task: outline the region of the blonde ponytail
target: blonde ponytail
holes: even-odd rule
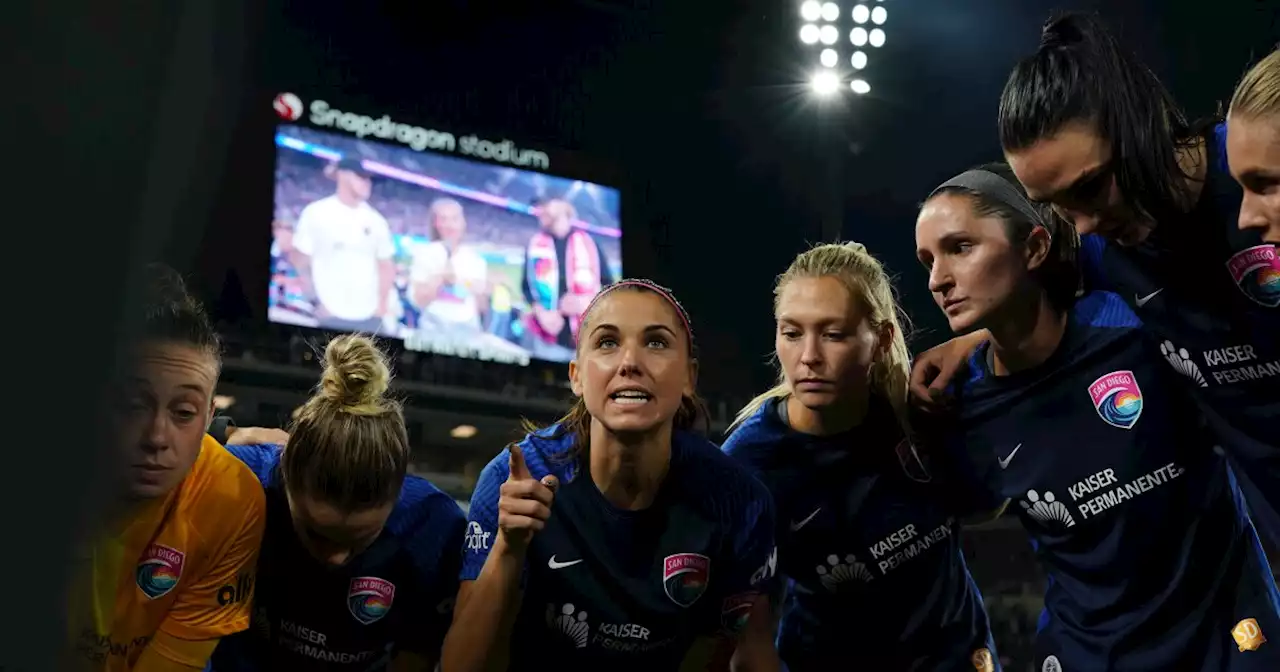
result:
[[[798,255],[785,272],[777,277],[774,292],[774,308],[776,313],[783,290],[790,281],[799,278],[831,277],[837,279],[855,299],[861,301],[868,312],[868,319],[872,328],[879,330],[887,328],[891,331],[889,348],[872,365],[870,382],[874,390],[890,402],[903,429],[910,436],[907,401],[910,366],[910,354],[906,343],[909,321],[899,304],[894,287],[883,266],[862,244],[854,242],[817,245]],[[731,430],[756,413],[770,400],[787,398],[792,393],[781,370],[778,384],[751,400],[735,417]]]
[[[286,486],[293,495],[307,495],[347,512],[375,508],[396,499],[408,469],[410,449],[401,403],[388,395],[391,375],[388,357],[371,338],[360,335],[341,335],[330,341],[324,351],[322,376],[313,396],[294,412],[289,431],[289,439],[281,458],[281,468]]]

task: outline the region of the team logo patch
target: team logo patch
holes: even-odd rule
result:
[[[1240,290],[1250,299],[1263,306],[1274,308],[1280,305],[1280,256],[1275,245],[1264,244],[1243,250],[1233,255],[1226,264],[1232,279]]]
[[[710,559],[706,556],[693,553],[680,553],[668,556],[664,559],[663,576],[663,587],[669,598],[682,607],[689,607],[699,599],[706,589],[709,577]]]
[[[185,556],[183,552],[164,545],[153,543],[146,548],[136,569],[136,582],[140,590],[150,599],[157,599],[167,594],[179,583],[184,565]]]
[[[1255,651],[1267,641],[1261,630],[1255,618],[1246,618],[1238,623],[1232,630],[1232,635],[1240,652]]]
[[[375,577],[357,577],[350,580],[347,601],[349,611],[356,620],[362,624],[369,625],[381,619],[388,613],[392,606],[395,593],[395,586],[391,582]]]
[[[1088,389],[1092,401],[1100,417],[1109,424],[1122,429],[1131,429],[1139,419],[1143,406],[1143,396],[1132,371],[1114,371],[1100,377],[1091,384]]]
[[[759,593],[749,592],[728,597],[723,603],[721,615],[721,624],[726,633],[736,635],[741,632],[748,622],[752,608]]]

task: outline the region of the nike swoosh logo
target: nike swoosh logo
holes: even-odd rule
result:
[[[1142,297],[1137,297],[1135,294],[1135,303],[1138,308],[1142,307],[1156,296],[1162,292],[1164,288],[1160,288],[1149,294]]]
[[[1006,469],[1008,465],[1012,460],[1022,445],[1020,442],[1005,458],[997,458],[1001,469]]]
[[[793,532],[797,531],[811,521],[821,510],[821,506],[809,515],[800,521],[792,522],[789,529]]]
[[[579,559],[566,562],[557,562],[555,555],[553,555],[548,562],[548,567],[554,570],[569,567],[581,563],[584,559]]]

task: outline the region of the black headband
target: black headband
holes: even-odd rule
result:
[[[968,189],[995,200],[1017,211],[1028,218],[1034,225],[1046,228],[1042,215],[1028,199],[1003,177],[986,170],[974,169],[960,174],[944,182],[929,194],[930,199],[945,189],[955,187]]]

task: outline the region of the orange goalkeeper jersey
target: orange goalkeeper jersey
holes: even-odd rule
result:
[[[171,493],[144,506],[118,533],[100,538],[82,555],[77,580],[72,588],[70,622],[75,669],[100,671],[130,670],[157,632],[186,641],[215,640],[248,627],[255,565],[265,523],[265,502],[262,488],[252,471],[209,436],[205,438],[198,458],[187,476]],[[158,653],[183,664],[200,667],[207,661],[190,659],[191,655],[167,646]]]

